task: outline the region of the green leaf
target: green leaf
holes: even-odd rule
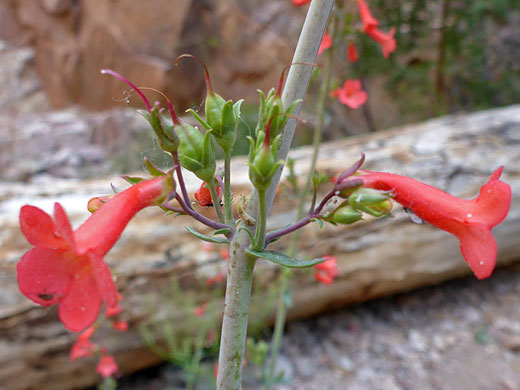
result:
[[[305,268],[313,266],[323,262],[328,258],[320,258],[308,260],[298,260],[288,256],[282,253],[274,251],[257,251],[249,248],[245,251],[251,255],[268,260],[274,263],[290,268]]]
[[[225,234],[223,235],[230,233],[231,231],[231,229],[227,228],[224,228],[216,230],[212,233],[212,235]]]
[[[195,236],[204,241],[217,244],[228,244],[229,242],[228,240],[224,238],[214,237],[208,236],[203,234],[188,226],[185,226],[186,230]]]

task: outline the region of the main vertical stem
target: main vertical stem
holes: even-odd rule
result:
[[[301,186],[298,210],[296,220],[303,218],[304,208],[316,166],[323,130],[324,123],[325,105],[329,92],[334,50],[330,49],[327,53],[327,58],[317,103],[318,122],[314,130],[313,143],[313,153],[311,163],[305,183],[302,188]],[[275,324],[271,348],[271,358],[269,366],[268,375],[266,379],[266,390],[271,389],[272,383],[275,377],[276,362],[280,351],[286,320],[288,306],[290,301],[291,286],[290,279],[292,274],[292,270],[288,268],[283,268],[280,280],[280,287]],[[296,254],[297,245],[300,231],[296,231],[293,235],[287,254],[292,257]],[[333,18],[332,27],[332,36],[335,38],[337,27]]]
[[[241,390],[242,366],[244,355],[254,265],[256,260],[244,252],[250,246],[250,238],[248,233],[239,230],[235,235],[231,243],[226,292],[219,358],[219,367],[217,381],[217,390]],[[314,62],[316,58],[318,49],[335,0],[312,0],[292,62]],[[282,100],[285,107],[297,100],[304,98],[310,79],[312,68],[304,66],[292,66],[289,72],[283,93]],[[290,119],[285,127],[278,154],[279,159],[286,160],[296,125],[296,120]],[[266,192],[266,208],[268,213],[272,204],[281,174],[281,169],[274,178],[271,186]],[[250,204],[255,204],[256,200],[253,195],[250,200]],[[299,113],[300,106],[295,110],[295,115]]]

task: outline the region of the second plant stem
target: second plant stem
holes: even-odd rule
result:
[[[220,203],[220,199],[217,192],[215,184],[215,180],[212,180],[206,183],[209,189],[214,207],[219,221],[220,223],[224,223],[225,221],[224,217]]]

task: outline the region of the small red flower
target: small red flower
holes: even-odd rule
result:
[[[336,97],[342,103],[355,110],[367,102],[367,94],[362,88],[361,81],[358,79],[349,79],[344,82],[342,87],[332,91],[331,94]]]
[[[104,353],[98,364],[96,367],[96,372],[98,373],[105,378],[109,377],[115,374],[118,370],[118,366],[116,362],[115,361],[114,356],[105,354]]]
[[[479,196],[470,200],[460,199],[428,185],[403,176],[388,173],[364,171],[359,171],[362,175],[355,178],[363,180],[363,186],[385,191],[391,191],[395,201],[414,212],[416,216],[443,230],[455,235],[459,239],[461,253],[477,278],[481,279],[489,277],[493,271],[495,265],[497,253],[497,245],[490,230],[504,220],[509,210],[511,202],[511,189],[509,185],[499,180],[503,169],[502,167],[494,172],[487,183],[482,186]]]
[[[213,206],[213,202],[212,200],[210,191],[207,187],[207,186],[206,182],[202,182],[201,187],[196,191],[194,195],[196,199],[200,206],[205,207]],[[219,186],[216,186],[216,189],[218,197],[220,198],[220,190]]]
[[[363,31],[366,33],[372,29],[377,27],[378,26],[378,22],[372,15],[368,6],[364,0],[358,0],[358,7],[360,15],[363,25]]]
[[[171,179],[165,176],[144,181],[121,192],[105,203],[77,229],[73,231],[67,215],[59,203],[55,203],[54,220],[39,208],[27,205],[22,207],[20,213],[20,225],[23,234],[34,247],[23,256],[17,267],[18,284],[21,292],[35,303],[45,306],[59,304],[59,315],[62,322],[68,329],[78,332],[93,324],[97,317],[103,300],[108,316],[121,311],[118,305],[119,297],[110,270],[103,258],[116,242],[129,221],[141,209],[148,206],[160,204],[172,187]]]
[[[95,330],[95,325],[88,328],[78,336],[77,340],[72,347],[70,352],[69,359],[73,361],[79,358],[93,356],[93,355],[97,348],[97,345],[91,342],[90,338],[93,334]]]
[[[357,51],[356,47],[354,43],[350,43],[347,48],[347,58],[350,62],[354,63],[358,61],[359,59],[359,55]]]
[[[328,259],[321,263],[314,266],[315,270],[315,278],[321,283],[329,285],[333,283],[335,277],[339,276],[339,271],[337,265],[337,258],[333,256],[326,256]]]
[[[206,302],[195,308],[194,312],[195,316],[199,317],[203,316],[206,311],[207,307],[207,302]]]
[[[333,41],[331,36],[325,31],[324,35],[321,42],[318,52],[318,56],[319,55],[324,51],[329,48],[332,47]]]
[[[394,36],[395,32],[395,28],[391,28],[388,34],[384,33],[377,28],[373,28],[367,32],[369,36],[381,45],[382,52],[384,57],[387,59],[390,54],[396,50],[396,42]]]
[[[292,0],[293,4],[296,6],[301,6],[307,4],[311,2],[311,0]]]
[[[128,330],[129,326],[127,321],[113,321],[112,323],[112,327],[117,330],[122,332],[126,332]]]

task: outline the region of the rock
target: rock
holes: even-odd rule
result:
[[[257,99],[256,88],[268,89],[275,86],[282,68],[290,62],[292,57],[291,49],[286,42],[295,42],[303,18],[295,17],[296,8],[276,1],[236,3],[211,1],[176,0],[174,5],[168,0],[152,0],[144,2],[137,0],[108,1],[104,0],[75,1],[69,0],[20,0],[13,2],[2,0],[0,6],[1,13],[11,16],[7,24],[0,26],[0,36],[13,40],[23,31],[35,52],[35,65],[42,80],[44,88],[53,106],[65,107],[73,103],[92,109],[104,109],[122,105],[117,100],[126,88],[120,81],[99,74],[100,69],[109,67],[123,74],[137,85],[157,88],[175,97],[175,103],[180,111],[193,105],[198,105],[206,93],[202,68],[192,60],[184,61],[176,68],[174,62],[179,54],[190,53],[200,56],[208,65],[214,86],[218,92],[229,98],[247,97]],[[139,99],[133,99],[131,104],[140,105]],[[157,95],[151,94],[151,99],[158,99]]]

